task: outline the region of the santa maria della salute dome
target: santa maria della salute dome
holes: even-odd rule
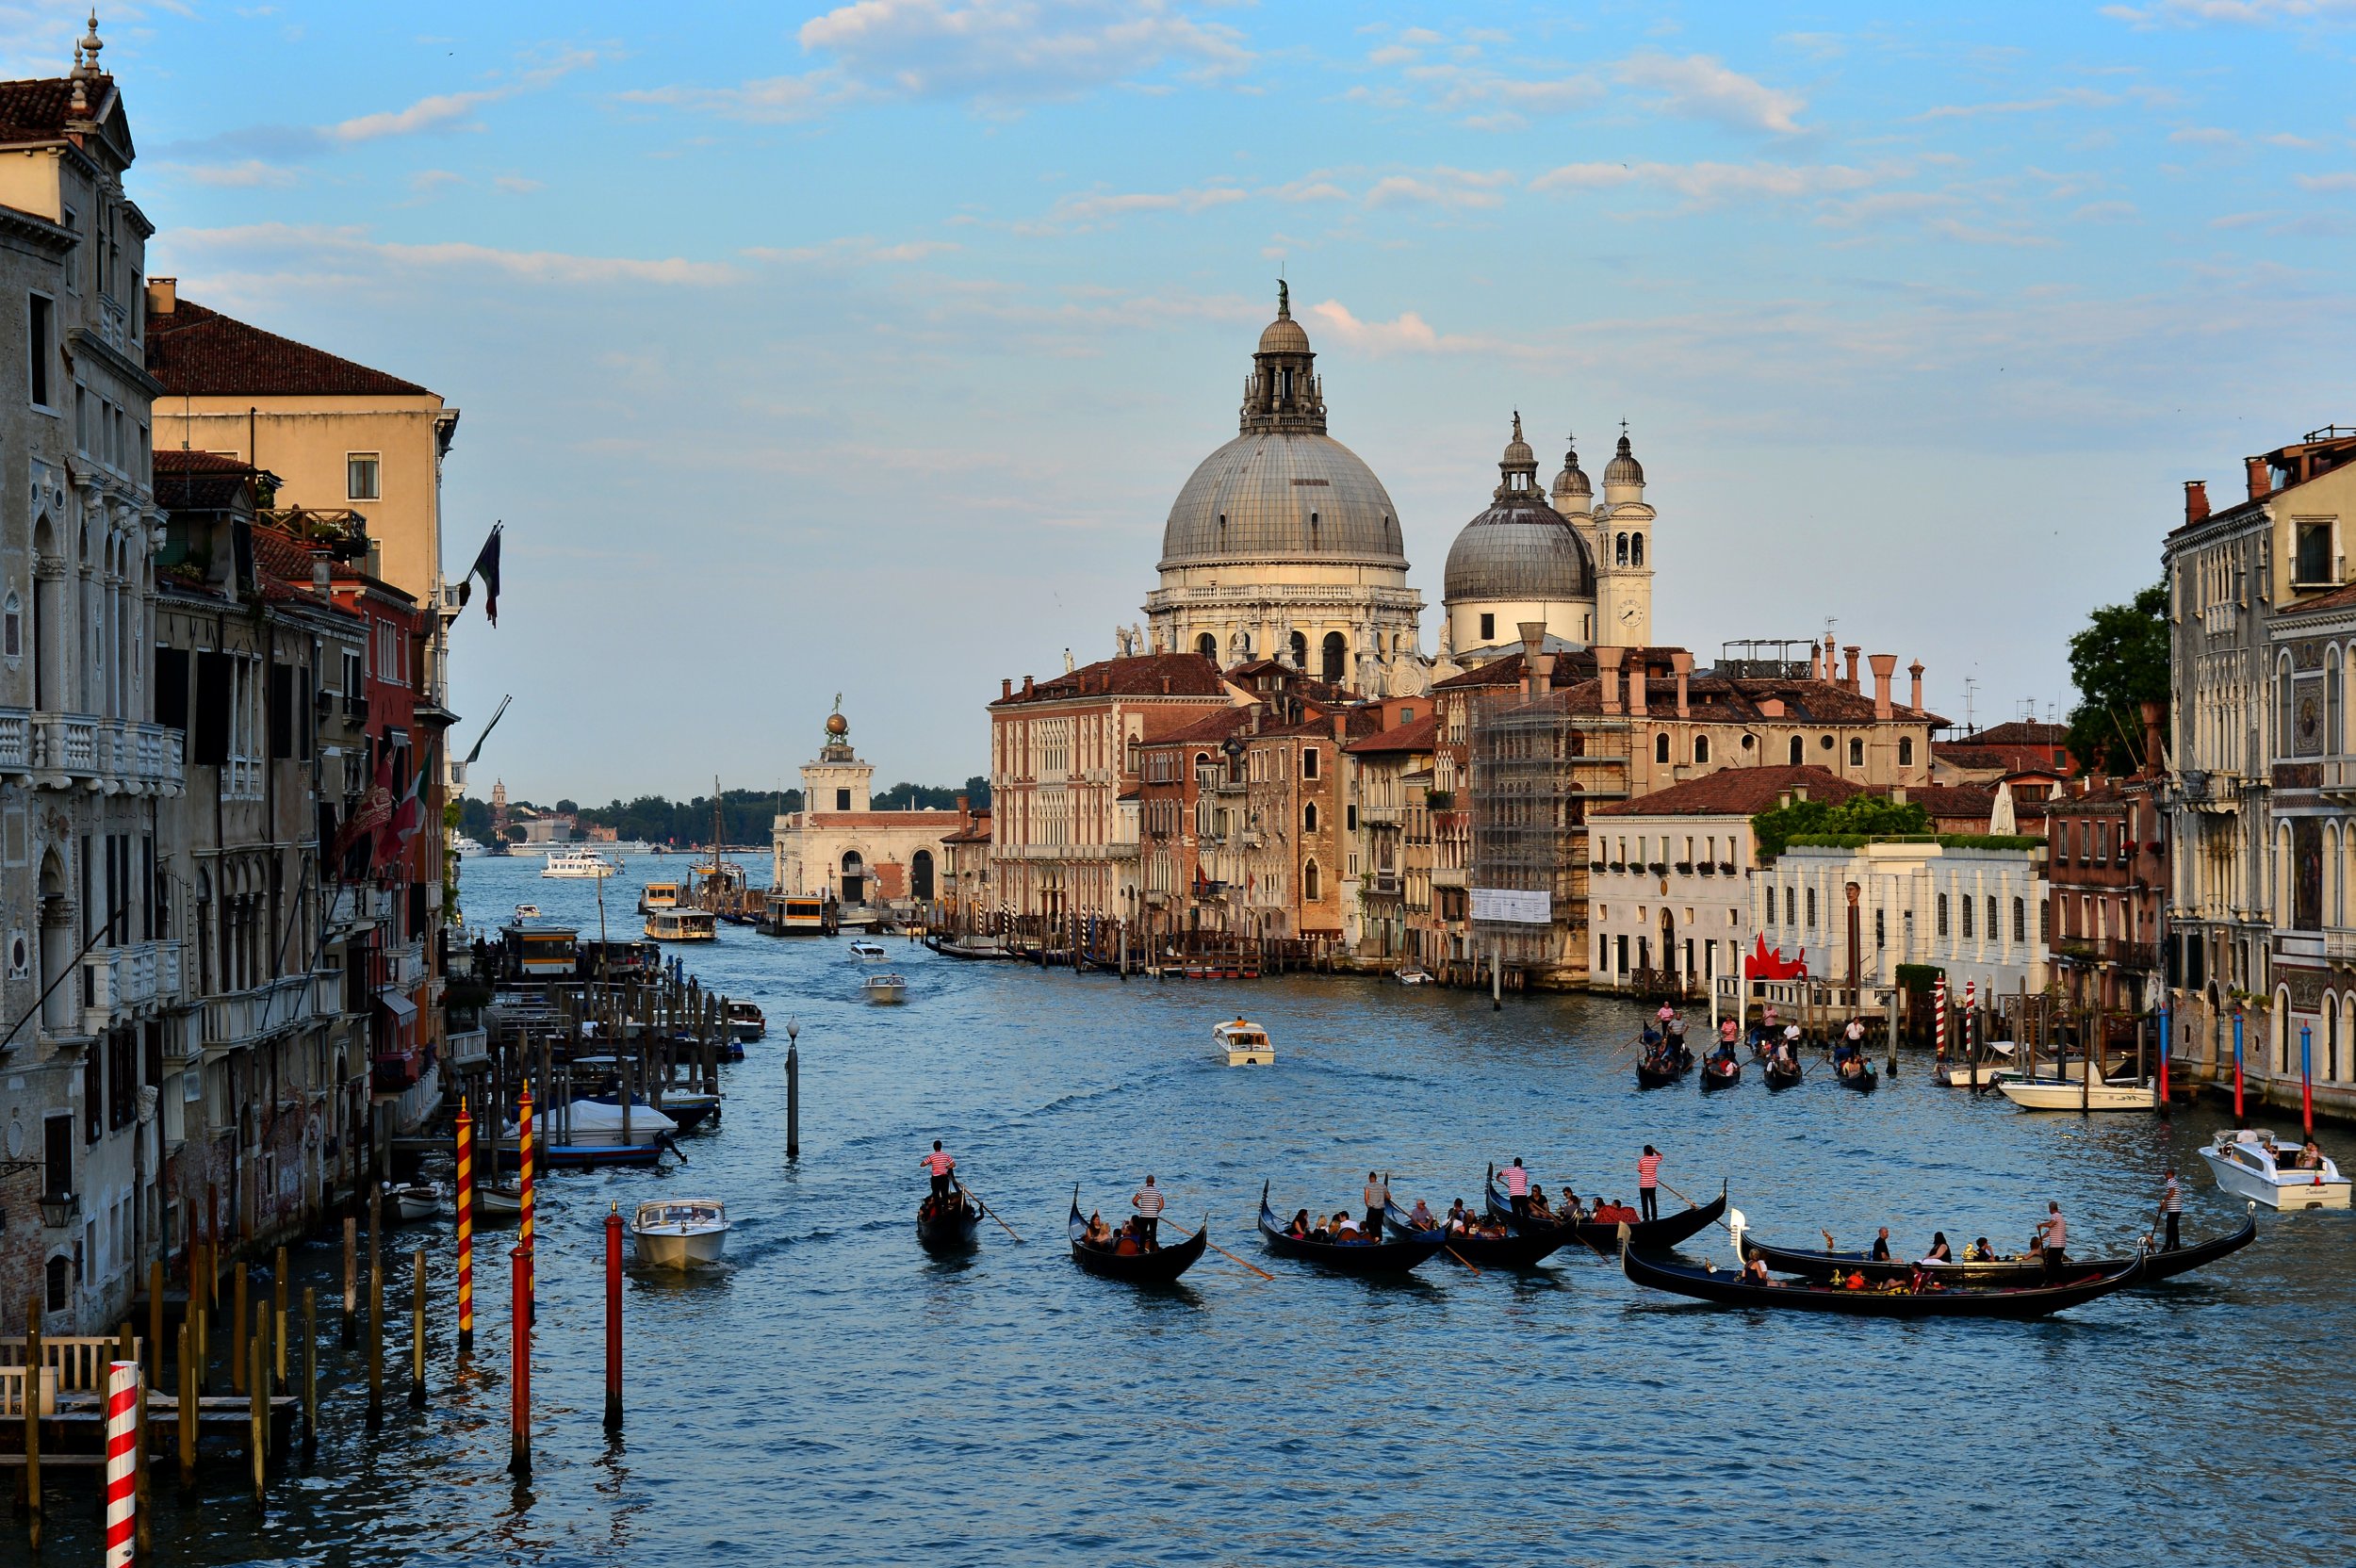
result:
[[[1262,332],[1245,384],[1237,435],[1203,459],[1180,490],[1164,525],[1158,584],[1144,605],[1156,651],[1198,651],[1223,667],[1270,658],[1369,697],[1421,693],[1433,678],[1517,641],[1519,625],[1539,619],[1559,645],[1641,644],[1649,634],[1649,509],[1642,504],[1642,476],[1625,440],[1606,477],[1606,506],[1595,508],[1572,456],[1548,498],[1538,491],[1534,456],[1522,440],[1517,415],[1494,504],[1467,525],[1450,550],[1438,669],[1417,647],[1421,596],[1410,586],[1399,512],[1374,469],[1327,431],[1327,409],[1311,343],[1280,284],[1277,316]]]

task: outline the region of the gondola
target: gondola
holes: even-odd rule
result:
[[[1806,1282],[1763,1284],[1745,1280],[1739,1271],[1665,1264],[1644,1259],[1629,1248],[1621,1257],[1625,1276],[1635,1284],[1724,1305],[1899,1318],[1940,1316],[2028,1319],[2073,1307],[2140,1282],[2147,1261],[2141,1254],[2125,1264],[2100,1270],[2071,1265],[2064,1283],[2016,1287],[1853,1290]]]
[[[1779,1249],[1754,1241],[1745,1232],[1739,1239],[1739,1254],[1745,1260],[1761,1257],[1772,1270],[1811,1281],[1828,1280],[1836,1273],[1858,1272],[1871,1282],[1910,1278],[1916,1265],[1906,1260],[1873,1261],[1868,1254]],[[2150,1284],[2194,1270],[2249,1246],[2258,1234],[2253,1212],[2232,1233],[2189,1246],[2146,1253],[2140,1284]],[[2041,1281],[2046,1273],[2042,1262],[2016,1259],[1984,1263],[1961,1262],[1930,1266],[1940,1280],[1972,1287],[2016,1285]],[[2124,1266],[2126,1259],[2071,1260],[2069,1270],[2104,1272]]]
[[[1700,1079],[1700,1088],[1706,1093],[1738,1086],[1741,1081],[1741,1065],[1739,1061],[1730,1060],[1726,1063],[1724,1071],[1715,1061],[1704,1062]]]
[[[985,1212],[960,1186],[956,1189],[957,1209],[938,1216],[931,1215],[932,1200],[929,1195],[920,1205],[917,1217],[917,1234],[921,1246],[932,1250],[947,1250],[968,1248],[973,1245]]]
[[[1304,1261],[1333,1272],[1364,1276],[1402,1274],[1418,1266],[1441,1249],[1447,1238],[1437,1233],[1415,1233],[1413,1237],[1351,1244],[1323,1243],[1290,1236],[1268,1206],[1268,1184],[1264,1184],[1263,1199],[1258,1222],[1264,1244],[1278,1255]]]
[[[1836,1070],[1835,1079],[1841,1086],[1862,1094],[1870,1094],[1878,1087],[1879,1079],[1870,1063],[1862,1063],[1860,1072],[1852,1075]]]
[[[1383,1216],[1388,1233],[1396,1238],[1419,1240],[1441,1233],[1445,1250],[1454,1254],[1457,1261],[1481,1268],[1518,1269],[1531,1267],[1573,1239],[1567,1228],[1513,1230],[1503,1236],[1459,1235],[1449,1236],[1441,1232],[1417,1230],[1407,1222],[1405,1216],[1395,1205],[1386,1207]]]
[[[1675,1066],[1654,1065],[1658,1058],[1647,1058],[1639,1060],[1636,1067],[1637,1085],[1641,1090],[1673,1086],[1682,1074]]]
[[[1127,1255],[1085,1241],[1088,1223],[1077,1203],[1078,1186],[1074,1186],[1069,1221],[1069,1233],[1073,1262],[1086,1272],[1137,1284],[1162,1285],[1173,1283],[1203,1256],[1207,1245],[1207,1221],[1190,1237],[1156,1250]]]
[[[1778,1091],[1797,1086],[1804,1080],[1803,1067],[1795,1060],[1778,1063],[1771,1058],[1764,1069],[1765,1085],[1770,1091]]]
[[[1628,1222],[1632,1245],[1644,1251],[1672,1249],[1722,1217],[1727,1204],[1727,1194],[1723,1183],[1720,1196],[1710,1201],[1656,1220]],[[1566,1230],[1573,1233],[1569,1238],[1609,1256],[1618,1244],[1618,1221],[1588,1222],[1569,1226],[1554,1225],[1544,1230]],[[1512,1223],[1511,1200],[1496,1185],[1494,1165],[1485,1186],[1486,1204],[1492,1216]]]

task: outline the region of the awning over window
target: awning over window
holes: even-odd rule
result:
[[[415,1020],[418,1010],[414,1003],[405,996],[396,993],[384,993],[378,997],[378,1003],[391,1012],[401,1023],[407,1024]]]

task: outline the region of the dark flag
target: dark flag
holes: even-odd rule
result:
[[[503,523],[497,523],[466,575],[469,580],[477,577],[482,579],[485,592],[485,615],[491,625],[496,627],[498,599],[500,590],[500,545]]]

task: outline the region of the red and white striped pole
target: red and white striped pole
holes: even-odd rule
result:
[[[464,1096],[456,1120],[456,1167],[458,1317],[457,1348],[462,1354],[471,1350],[474,1314],[473,1292],[473,1121]]]
[[[1948,1028],[1948,996],[1947,982],[1942,973],[1934,983],[1935,1029],[1935,1058],[1943,1063],[1947,1054]]]
[[[1966,983],[1957,1042],[1960,1053],[1969,1056],[1974,1049],[1974,1016],[1976,1005],[1976,979],[1968,979]]]
[[[536,1262],[534,1249],[534,1190],[533,1102],[528,1082],[522,1088],[518,1102],[520,1224],[518,1250],[521,1261],[524,1308],[528,1318],[536,1295]]]
[[[106,1568],[132,1568],[135,1552],[135,1494],[141,1396],[139,1366],[136,1363],[117,1361],[109,1364],[106,1414]]]

